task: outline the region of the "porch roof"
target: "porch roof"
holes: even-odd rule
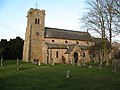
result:
[[[73,50],[75,46],[76,45],[69,45],[69,47],[65,53],[66,54],[68,54],[73,51]],[[91,46],[89,46],[77,45],[81,48],[79,49],[86,50],[90,50],[91,48]]]
[[[56,44],[46,43],[46,44],[49,50],[50,49],[68,49],[67,46],[68,45],[62,44]]]
[[[76,45],[77,44],[71,45],[59,44],[55,44],[47,43],[46,44],[49,50],[50,49],[66,49],[68,50],[64,53],[67,54],[68,54],[73,51],[73,50]],[[91,48],[91,46],[89,46],[77,45],[79,46],[81,50],[90,50]]]

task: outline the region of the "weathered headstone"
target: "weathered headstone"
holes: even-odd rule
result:
[[[66,78],[70,78],[70,70],[68,69],[66,74]]]
[[[55,64],[54,65],[54,60],[55,59],[51,58],[53,67]]]
[[[103,69],[102,68],[102,64],[99,64],[98,67],[99,70]]]
[[[20,69],[21,71],[23,67],[21,63],[20,65]]]
[[[19,71],[20,70],[19,59],[17,57],[17,70]]]
[[[73,58],[72,60],[72,64],[74,67],[75,63],[75,58]]]
[[[19,63],[19,59],[17,57],[17,66]]]
[[[86,65],[84,61],[82,62],[82,66],[86,67]]]
[[[3,59],[1,59],[1,66],[3,66]]]
[[[77,66],[81,67],[81,63],[79,59],[77,62]]]
[[[114,59],[112,62],[112,72],[117,73],[119,73],[120,71],[120,60]]]
[[[41,65],[41,61],[39,59],[38,65]]]
[[[90,64],[88,68],[91,69],[92,68],[92,64],[91,66]]]

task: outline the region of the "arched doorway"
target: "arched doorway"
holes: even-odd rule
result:
[[[77,63],[78,57],[78,53],[76,51],[74,54],[75,63]]]

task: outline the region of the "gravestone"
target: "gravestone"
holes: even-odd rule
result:
[[[41,61],[39,59],[38,65],[41,65]]]
[[[70,78],[70,70],[68,69],[66,74],[66,78]]]
[[[72,60],[72,64],[74,67],[75,63],[75,58],[73,58]]]
[[[83,61],[82,64],[83,67],[86,67],[87,65],[86,66],[85,61]]]
[[[99,64],[98,67],[99,70],[102,70],[102,64]]]
[[[23,67],[21,63],[20,65],[20,69],[21,71]]]
[[[88,68],[91,69],[92,68],[92,64],[91,66],[90,64]]]
[[[3,66],[3,59],[1,59],[1,66]]]
[[[52,62],[53,67],[54,66],[54,62],[53,58],[51,58]]]
[[[79,59],[77,62],[77,66],[81,67],[81,63]]]
[[[120,60],[114,59],[112,62],[112,72],[116,73],[120,73]]]
[[[20,70],[19,59],[17,57],[17,70],[19,71]]]

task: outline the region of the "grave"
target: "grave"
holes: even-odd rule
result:
[[[1,66],[3,66],[3,59],[1,59]]]
[[[112,60],[112,72],[116,73],[120,73],[120,59],[116,59]]]
[[[66,78],[70,78],[70,70],[68,69],[66,74]]]

